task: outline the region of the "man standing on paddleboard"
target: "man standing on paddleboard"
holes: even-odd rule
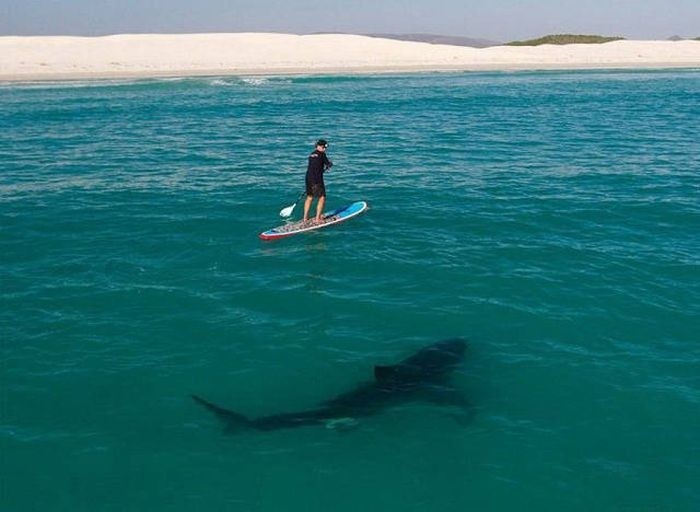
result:
[[[308,159],[308,164],[305,181],[306,181],[306,199],[304,205],[304,210],[303,221],[307,222],[310,208],[314,197],[318,199],[315,221],[320,223],[326,197],[325,186],[323,176],[324,172],[332,167],[332,162],[327,158],[326,151],[329,143],[323,139],[319,139],[316,143],[315,149],[310,155]]]

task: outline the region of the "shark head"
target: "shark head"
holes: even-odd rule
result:
[[[440,379],[459,366],[463,360],[466,349],[466,342],[461,339],[448,339],[428,346],[398,364],[389,366],[375,366],[374,373],[376,381],[389,386],[402,386]]]

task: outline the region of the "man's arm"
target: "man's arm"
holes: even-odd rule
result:
[[[324,170],[329,170],[333,165],[332,161],[330,161],[325,153],[323,154],[324,162]]]

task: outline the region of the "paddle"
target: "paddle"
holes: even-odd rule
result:
[[[286,218],[291,216],[293,212],[294,209],[299,201],[306,193],[305,190],[294,203],[290,206],[283,208],[279,213],[281,217]]]

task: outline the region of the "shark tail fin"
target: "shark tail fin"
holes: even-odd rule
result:
[[[222,421],[226,424],[227,429],[232,431],[247,427],[253,427],[252,422],[242,414],[226,409],[210,402],[196,395],[191,395],[194,401],[200,404],[213,413]]]

